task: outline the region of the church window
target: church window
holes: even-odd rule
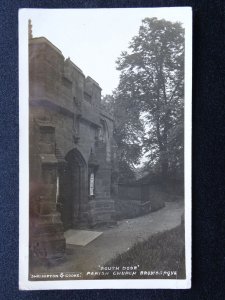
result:
[[[89,194],[90,196],[94,196],[94,192],[95,182],[95,177],[94,172],[91,172],[89,179]]]

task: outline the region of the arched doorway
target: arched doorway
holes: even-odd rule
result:
[[[77,149],[73,149],[65,156],[66,164],[64,169],[64,173],[62,177],[60,190],[61,194],[62,203],[61,214],[65,230],[76,227],[83,221],[82,217],[85,211],[87,195],[86,171],[87,169],[85,161],[82,155]]]

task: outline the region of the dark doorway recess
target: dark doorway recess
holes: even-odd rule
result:
[[[86,202],[86,164],[84,159],[80,152],[76,149],[72,149],[66,156],[66,164],[64,169],[63,176],[61,176],[61,186],[60,190],[62,202],[61,215],[65,230],[77,227],[81,223],[82,219],[82,215]]]

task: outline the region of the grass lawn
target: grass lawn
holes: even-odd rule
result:
[[[136,274],[132,278],[165,279],[185,279],[185,258],[184,227],[185,226],[181,225],[173,229],[160,233],[159,233],[149,238],[148,240],[135,244],[131,249],[108,262],[105,266],[119,266],[121,271],[125,266],[138,266]],[[122,278],[120,279],[130,278],[130,275],[120,275],[115,277],[110,277],[115,279]],[[141,270],[149,273],[144,273],[140,274]],[[177,271],[171,275],[169,272]]]

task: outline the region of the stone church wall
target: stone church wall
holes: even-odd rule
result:
[[[113,222],[114,210],[114,200],[111,194],[111,176],[114,168],[115,154],[113,150],[113,117],[101,108],[101,89],[97,82],[90,77],[86,77],[80,69],[69,59],[64,59],[61,51],[45,38],[30,38],[29,43],[29,87],[30,121],[30,183],[47,183],[49,191],[51,206],[50,215],[60,211],[64,228],[81,226],[85,227],[92,226],[104,222]],[[43,218],[38,211],[39,219]]]

